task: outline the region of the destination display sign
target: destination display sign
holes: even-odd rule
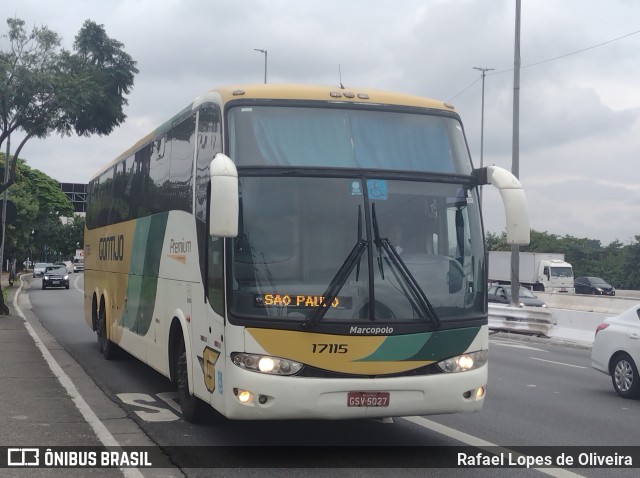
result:
[[[304,294],[264,294],[255,296],[255,304],[259,307],[279,307],[308,308],[316,308],[324,304],[324,297],[320,296]],[[331,308],[340,309],[350,309],[352,306],[352,297],[336,297],[331,304]]]

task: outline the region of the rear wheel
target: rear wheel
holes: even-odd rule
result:
[[[106,325],[106,314],[104,308],[105,307],[101,307],[98,314],[98,324],[97,331],[99,351],[101,352],[106,360],[111,360],[114,355],[114,344],[109,340],[107,336]]]
[[[187,359],[184,342],[185,341],[181,340],[176,351],[175,358],[175,367],[179,401],[184,419],[191,423],[196,422],[200,411],[201,404],[200,400],[189,392],[188,370]]]
[[[640,396],[640,378],[638,375],[638,369],[632,358],[627,354],[620,354],[614,358],[613,364],[611,369],[611,373],[613,386],[617,394],[625,398],[636,398]]]

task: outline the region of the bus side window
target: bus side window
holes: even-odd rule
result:
[[[198,128],[198,134],[196,144],[197,151],[195,197],[195,209],[194,213],[199,220],[206,221],[207,198],[207,188],[210,179],[209,174],[209,167],[211,162],[217,153],[222,151],[220,117],[218,106],[208,105],[199,111]]]

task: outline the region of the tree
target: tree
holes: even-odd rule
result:
[[[8,154],[6,167],[8,174],[5,182],[0,185],[0,192],[5,191],[16,182],[17,159],[26,142],[34,137],[43,138],[54,132],[64,135],[78,134],[82,136],[109,134],[127,118],[122,109],[127,103],[125,95],[129,94],[137,71],[136,63],[123,49],[123,44],[108,37],[103,26],[87,19],[76,36],[73,46],[73,53],[60,48],[60,36],[46,27],[36,27],[28,34],[23,20],[10,17],[7,21],[9,46],[8,51],[0,51],[0,147],[16,130],[25,133],[13,155]],[[0,294],[0,310],[4,311],[6,307]],[[54,227],[58,226],[46,217],[46,223]],[[0,248],[0,263],[5,252]]]
[[[103,26],[87,19],[76,36],[73,46],[75,53],[60,49],[60,37],[46,27],[36,27],[28,34],[23,19],[7,19],[9,47],[8,51],[0,51],[0,119],[2,126],[0,133],[0,147],[15,131],[22,131],[24,135],[9,163],[9,177],[7,183],[0,185],[0,193],[15,183],[16,163],[12,158],[17,158],[27,141],[34,137],[43,138],[54,132],[64,135],[75,133],[82,136],[109,134],[126,119],[123,109],[137,72],[136,63],[123,49],[123,44],[108,37]]]
[[[65,258],[72,256],[77,242],[81,241],[84,219],[75,219],[73,224],[66,226],[59,221],[61,216],[72,217],[74,213],[72,204],[60,188],[58,182],[38,170],[32,169],[23,160],[17,160],[16,183],[8,192],[8,198],[16,205],[17,217],[13,223],[7,225],[6,257],[18,259],[20,264],[28,258],[43,259],[45,250],[52,251]],[[4,167],[4,155],[0,152],[0,167]]]
[[[537,252],[560,253],[565,254],[565,260],[572,264],[575,277],[592,276],[601,277],[616,288],[640,290],[640,235],[635,236],[635,243],[624,245],[617,239],[604,248],[599,240],[569,236],[560,237],[551,233],[531,230],[531,243],[527,246],[521,247],[521,252]],[[511,249],[506,243],[506,232],[500,234],[486,233],[486,244],[488,250],[496,250],[507,251]]]
[[[624,252],[624,259],[621,270],[621,276],[624,281],[624,287],[628,289],[640,290],[640,235],[635,235],[635,242],[625,247]]]

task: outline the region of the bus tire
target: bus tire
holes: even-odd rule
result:
[[[107,360],[111,360],[114,356],[114,344],[108,339],[106,329],[106,314],[103,306],[99,309],[98,314],[98,325],[97,330],[99,351],[103,354],[103,357]]]
[[[191,423],[197,422],[201,405],[200,400],[189,392],[188,372],[187,359],[184,342],[181,338],[178,344],[174,359],[175,361],[176,381],[179,401],[182,413],[185,420]]]

